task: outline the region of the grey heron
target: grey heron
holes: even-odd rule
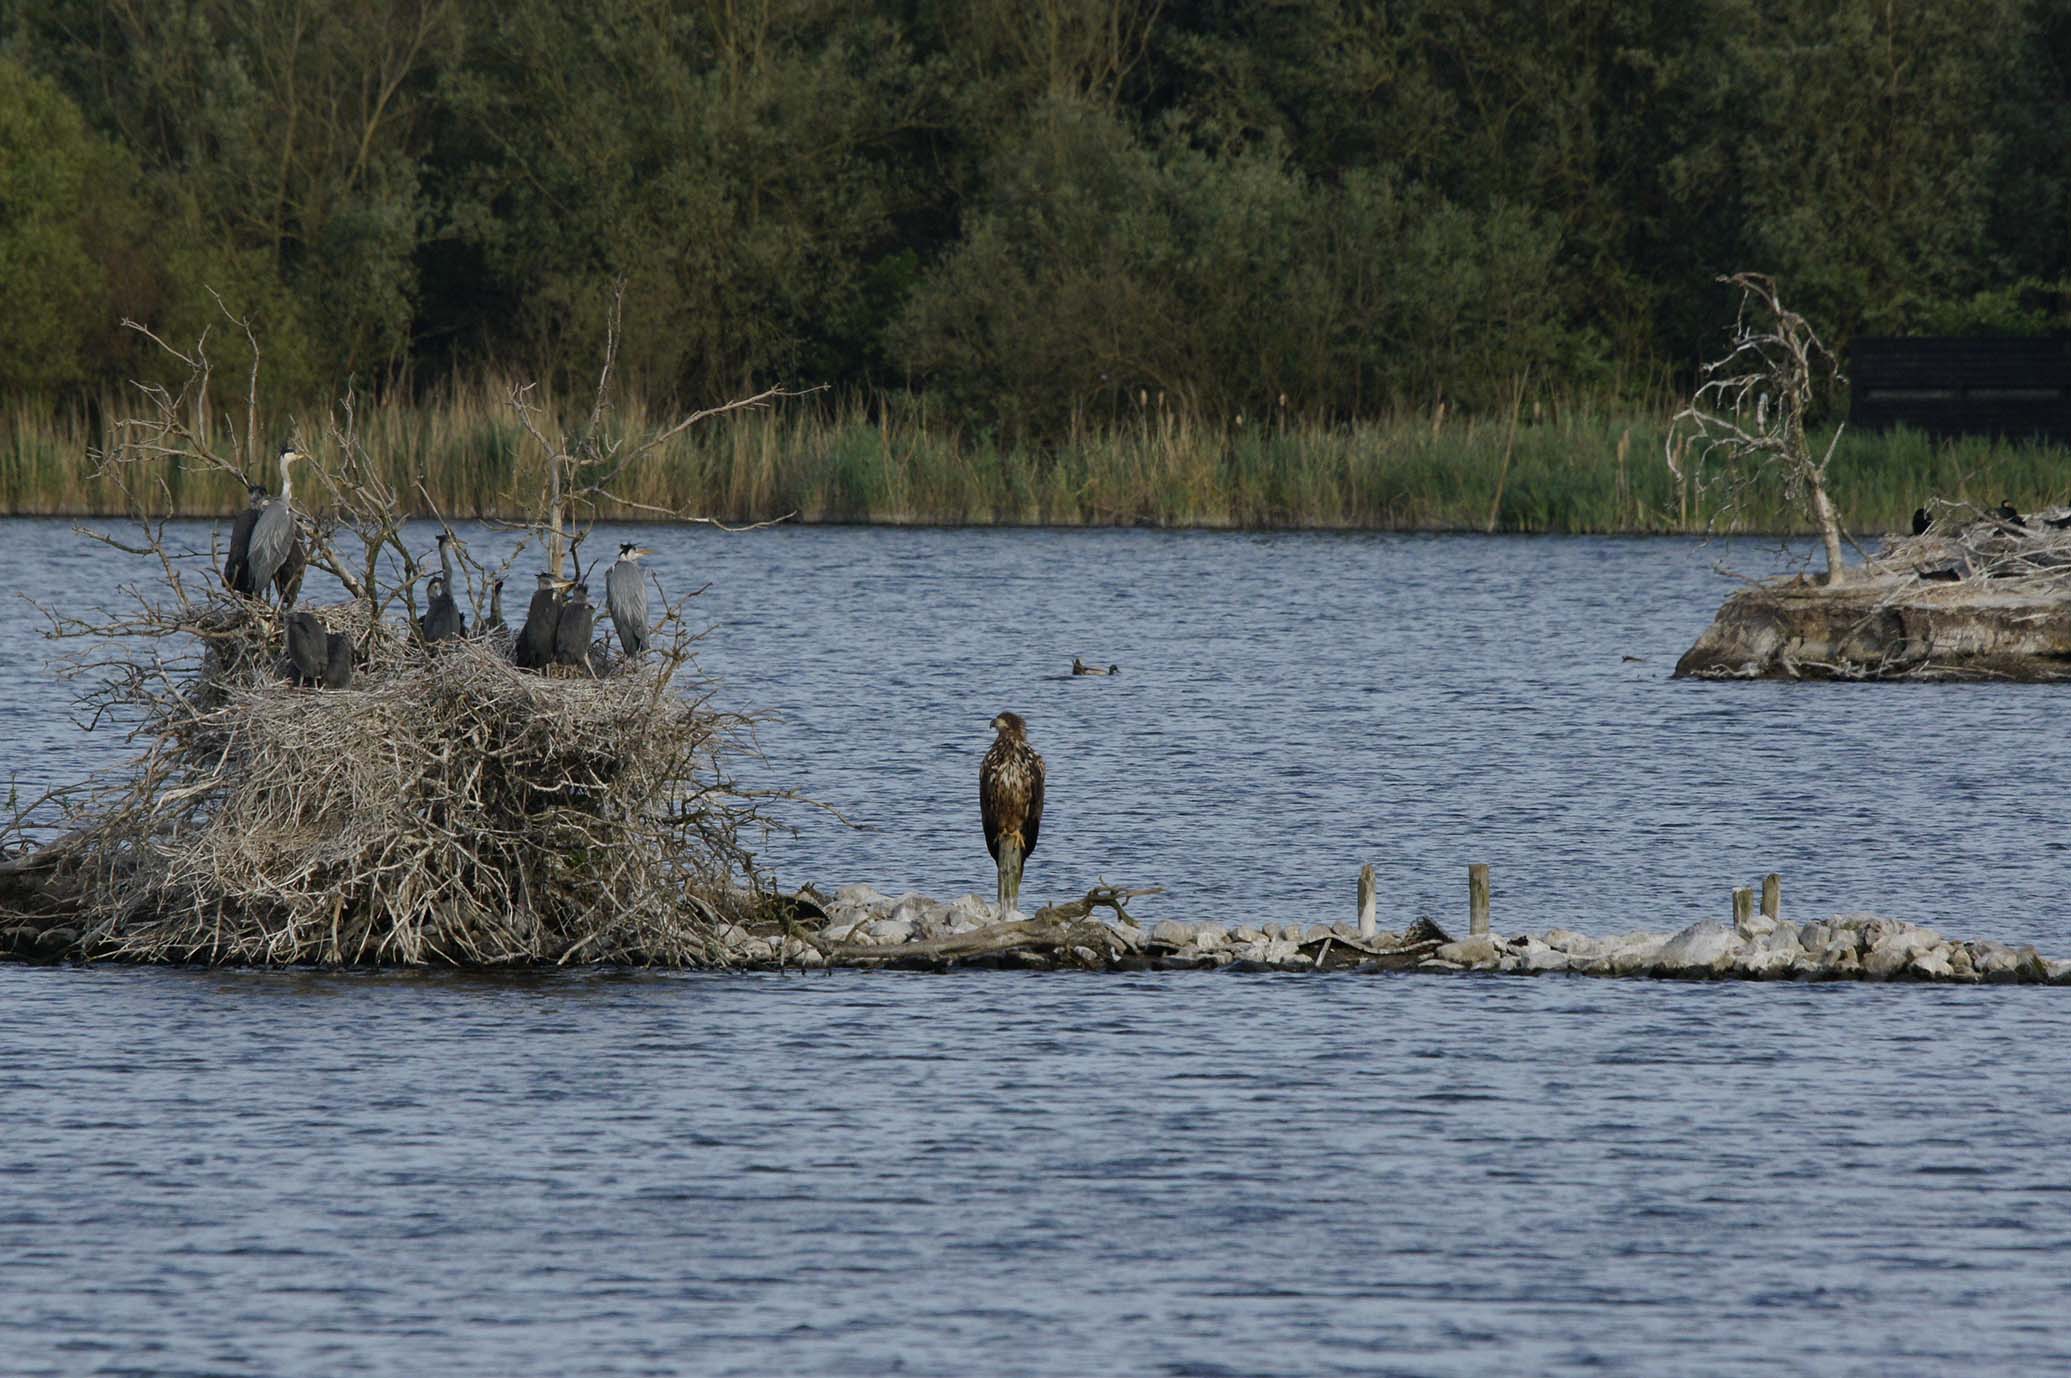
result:
[[[326,657],[322,681],[323,687],[330,689],[342,689],[350,686],[354,672],[352,639],[348,634],[335,632],[326,635]]]
[[[418,622],[425,643],[434,643],[458,638],[464,634],[465,620],[459,612],[443,575],[432,575],[427,584],[427,609]]]
[[[587,600],[587,586],[577,583],[571,588],[561,609],[554,640],[553,663],[587,669],[594,622],[594,612]]]
[[[257,515],[248,544],[248,575],[254,595],[263,597],[267,585],[275,582],[290,565],[301,566],[300,536],[292,505],[291,464],[307,456],[288,445],[279,454],[281,493]],[[299,568],[293,575],[295,588],[299,590]],[[293,599],[290,595],[285,601],[290,605]],[[280,591],[287,593],[285,584]]]
[[[654,553],[649,549],[625,543],[619,547],[619,556],[606,574],[606,605],[624,652],[629,659],[637,659],[644,651],[648,638],[649,622],[647,589],[639,558]]]
[[[323,681],[327,665],[328,649],[325,631],[319,619],[310,612],[293,612],[286,617],[285,636],[287,657],[292,668],[292,678],[297,684],[314,685]]]
[[[238,594],[250,596],[255,592],[249,577],[249,547],[254,528],[266,504],[266,490],[260,485],[251,483],[248,487],[249,505],[238,512],[231,530],[223,580],[227,587]]]
[[[561,597],[550,573],[542,572],[537,577],[537,588],[530,601],[526,620],[516,640],[513,655],[514,663],[522,668],[543,669],[552,661],[561,612]]]

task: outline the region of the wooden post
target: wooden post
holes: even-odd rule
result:
[[[1490,929],[1490,874],[1488,865],[1478,863],[1469,865],[1470,935],[1488,933]]]
[[[1376,904],[1374,871],[1370,863],[1362,866],[1358,881],[1358,931],[1361,939],[1372,939],[1376,932]]]
[[[1780,891],[1781,885],[1780,874],[1770,873],[1763,878],[1761,907],[1762,913],[1772,919],[1780,919]]]
[[[1733,908],[1734,920],[1736,928],[1745,926],[1752,917],[1754,910],[1754,891],[1749,887],[1736,887],[1733,892]]]

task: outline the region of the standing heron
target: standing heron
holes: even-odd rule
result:
[[[262,485],[250,484],[248,488],[249,506],[237,513],[230,535],[227,558],[223,573],[226,586],[235,593],[251,597],[256,589],[249,579],[249,547],[254,528],[266,505],[266,492]]]
[[[625,654],[629,660],[638,658],[645,649],[648,639],[649,621],[647,588],[639,560],[653,551],[624,542],[619,549],[619,557],[609,569],[606,579],[606,606]]]
[[[281,489],[279,498],[266,506],[256,519],[248,543],[248,576],[255,596],[262,596],[268,584],[274,583],[291,565],[297,567],[292,576],[295,588],[299,590],[301,557],[299,528],[293,512],[290,465],[306,456],[290,446],[282,448],[279,457]],[[280,589],[287,604],[291,606],[293,599],[284,583]]]
[[[980,768],[980,806],[987,846],[997,865],[999,907],[1003,916],[1013,911],[1018,903],[1023,864],[1036,845],[1043,810],[1046,767],[1043,758],[1029,745],[1025,720],[1017,714],[1003,711],[990,722],[997,735]]]
[[[531,599],[526,620],[516,640],[513,652],[514,663],[521,668],[542,670],[552,661],[562,607],[560,595],[552,575],[543,571],[537,575],[537,588]]]
[[[464,618],[459,612],[444,575],[432,575],[427,584],[427,610],[418,621],[424,642],[430,644],[458,638],[464,634]]]
[[[594,622],[594,612],[588,602],[586,585],[578,583],[571,588],[561,609],[555,634],[552,660],[554,664],[589,669],[589,654]]]

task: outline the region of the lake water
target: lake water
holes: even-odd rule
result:
[[[803,977],[591,973],[535,978],[0,967],[0,1372],[31,1374],[1255,1373],[2022,1374],[2063,1370],[2070,1088],[2061,1057],[2070,1005],[2054,990],[1344,977],[819,974]],[[1785,560],[1773,543],[1103,532],[640,530],[668,587],[693,587],[722,704],[773,710],[756,779],[798,785],[862,826],[803,811],[763,852],[781,879],[952,894],[991,887],[973,796],[992,713],[1022,711],[1050,765],[1049,806],[1025,895],[1043,901],[1107,880],[1167,885],[1146,917],[1349,919],[1358,864],[1373,862],[1392,917],[1461,918],[1466,863],[1492,863],[1498,929],[1680,927],[1773,868],[1795,917],[1866,908],[2071,955],[2063,879],[2066,687],[1682,684],[1667,673],[1728,588],[1714,562],[1758,574]],[[0,606],[0,742],[24,791],[109,756],[67,724],[24,605]],[[0,587],[63,600],[105,600],[118,576],[60,523],[0,522]],[[1123,674],[1073,680],[1073,653]]]

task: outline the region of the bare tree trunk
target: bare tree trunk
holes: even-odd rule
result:
[[[1815,478],[1809,481],[1811,501],[1815,517],[1819,526],[1827,564],[1826,583],[1830,588],[1846,582],[1846,569],[1841,549],[1841,540],[1837,513],[1822,483]]]

